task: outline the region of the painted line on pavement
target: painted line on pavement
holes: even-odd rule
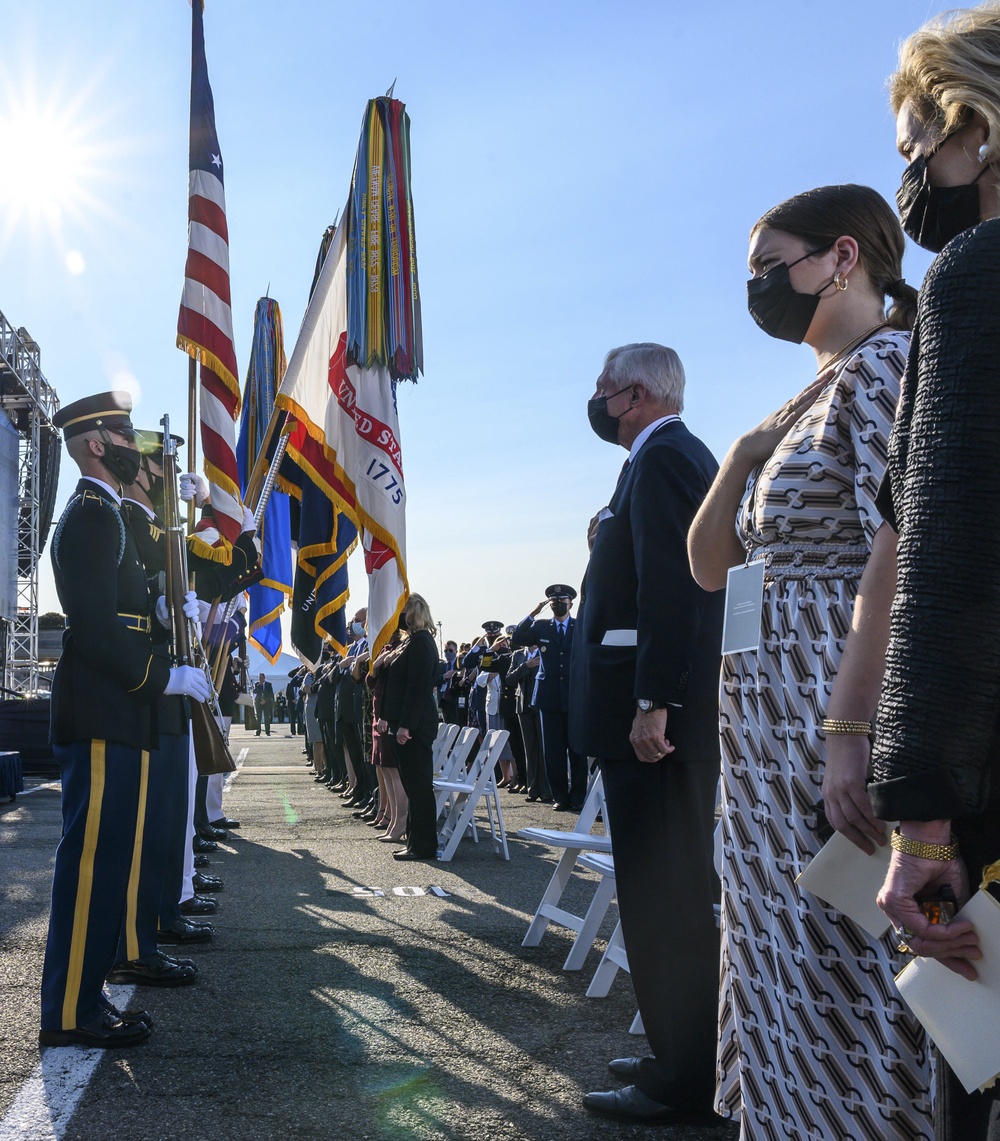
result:
[[[61,789],[61,780],[57,780],[48,782],[23,790],[17,794],[20,797],[26,796],[38,791],[46,789]]]
[[[74,1112],[106,1050],[64,1047],[44,1049],[39,1063],[21,1088],[7,1112],[0,1121],[0,1141],[62,1141]],[[111,1002],[119,1009],[126,1009],[135,988],[131,986],[108,986]]]
[[[249,751],[249,747],[244,746],[237,755],[236,760],[236,770],[228,774],[225,779],[223,787],[223,791],[227,791],[240,773],[244,764]]]

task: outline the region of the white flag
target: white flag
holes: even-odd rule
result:
[[[368,630],[373,659],[395,630],[408,594],[405,560],[405,489],[394,389],[387,368],[362,369],[346,362],[347,326],[346,221],[338,228],[309,305],[289,364],[275,402],[297,419],[305,431],[292,434],[288,449],[295,459],[355,522],[361,532],[369,581]]]

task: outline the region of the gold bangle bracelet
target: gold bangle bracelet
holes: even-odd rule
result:
[[[927,843],[902,836],[898,827],[892,830],[890,838],[890,844],[893,850],[919,858],[945,862],[957,859],[959,854],[959,844],[952,833],[951,843],[947,845]]]
[[[821,727],[824,733],[833,734],[856,735],[870,736],[873,731],[872,723],[858,720],[834,719],[827,719],[822,720]]]

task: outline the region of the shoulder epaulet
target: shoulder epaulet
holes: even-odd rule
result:
[[[120,564],[123,556],[126,541],[124,524],[120,512],[112,503],[95,491],[85,489],[74,494],[68,502],[58,522],[52,543],[53,562],[62,570],[59,558],[59,544],[65,524],[72,513],[77,507],[87,505],[96,504],[105,508],[113,514],[118,524],[119,536],[119,549],[116,562]]]

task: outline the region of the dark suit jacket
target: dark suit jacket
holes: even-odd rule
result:
[[[538,644],[542,664],[536,672],[536,682],[533,693],[532,705],[542,710],[567,712],[570,707],[570,662],[577,620],[570,616],[566,621],[566,631],[563,637],[559,636],[555,619],[525,619],[516,627],[511,639],[512,646],[520,648]]]
[[[272,683],[265,680],[262,684],[259,680],[254,685],[254,696],[255,706],[259,709],[265,709],[272,710],[274,697]]]
[[[668,709],[667,739],[677,748],[667,759],[719,762],[718,697],[724,592],[706,593],[692,580],[685,541],[690,524],[719,467],[707,447],[678,420],[663,425],[645,442],[616,489],[609,506],[611,514],[599,526],[583,586],[572,659],[570,722],[570,746],[584,754],[607,759],[634,759],[628,738],[638,697],[681,707]],[[609,630],[635,632],[635,646],[604,644]]]
[[[435,675],[438,663],[438,652],[432,636],[427,630],[420,630],[410,634],[399,655],[387,665],[381,716],[386,720],[392,733],[401,727],[407,728],[413,738],[426,745],[432,744],[437,730],[438,717],[433,695]]]

